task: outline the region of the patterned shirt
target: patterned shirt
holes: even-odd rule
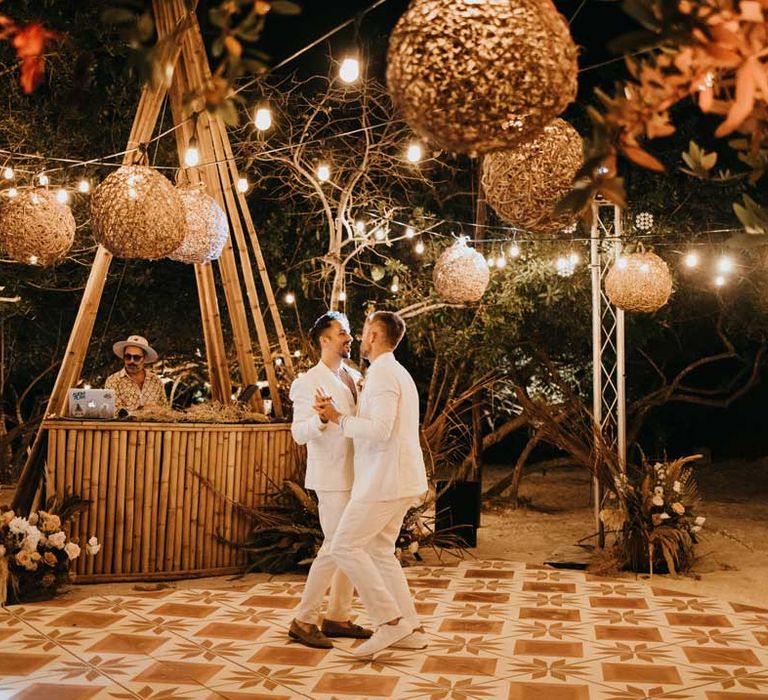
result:
[[[134,382],[124,368],[106,378],[105,388],[114,391],[116,409],[124,408],[130,411],[153,404],[156,405],[167,406],[168,402],[165,393],[162,382],[157,374],[145,369],[145,379],[141,388]]]

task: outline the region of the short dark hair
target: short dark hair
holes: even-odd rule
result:
[[[349,322],[345,314],[338,311],[327,311],[315,321],[310,331],[310,339],[315,346],[320,347],[320,337],[331,326],[334,321],[338,321],[344,327],[349,327]]]
[[[387,339],[392,347],[396,348],[404,336],[406,331],[406,324],[398,313],[390,311],[375,311],[369,315],[368,319],[369,323],[377,323],[382,329]]]

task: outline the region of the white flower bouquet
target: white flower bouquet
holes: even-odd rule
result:
[[[59,586],[74,579],[70,569],[71,562],[81,555],[82,548],[77,542],[68,539],[63,529],[60,516],[43,510],[30,514],[27,518],[19,516],[12,510],[0,510],[0,605],[5,605],[6,601],[21,602],[51,597]],[[91,537],[85,547],[86,554],[95,555],[101,546],[95,537]]]

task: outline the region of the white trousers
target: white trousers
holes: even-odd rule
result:
[[[330,585],[330,593],[326,618],[335,621],[348,621],[351,616],[352,599],[354,590],[348,578],[339,570],[331,554],[331,542],[350,498],[350,491],[317,491],[319,518],[324,540],[310,568],[305,585],[302,599],[296,610],[296,619],[304,623],[319,624],[320,608]]]
[[[415,629],[420,623],[402,566],[395,556],[395,545],[405,516],[409,508],[421,500],[411,497],[384,502],[365,502],[349,501],[336,531],[331,547],[331,554],[339,569],[345,573],[356,589],[369,617],[374,624],[381,625],[402,616]]]

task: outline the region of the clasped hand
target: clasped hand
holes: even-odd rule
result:
[[[331,396],[324,394],[321,390],[316,390],[315,395],[315,401],[313,408],[320,417],[323,422],[338,422],[342,415],[336,408]]]

